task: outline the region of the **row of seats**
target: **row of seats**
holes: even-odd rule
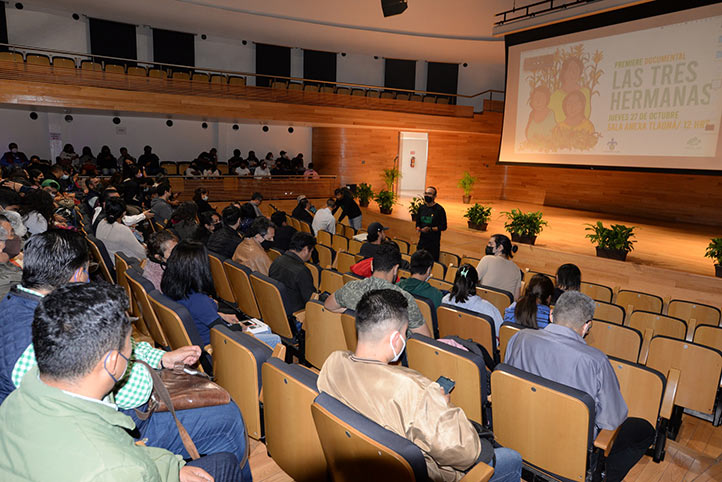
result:
[[[384,91],[369,89],[354,88],[324,84],[292,82],[294,81],[275,80],[271,84],[271,88],[298,91],[317,93],[316,92],[365,97],[370,98],[392,99],[417,102],[443,104],[448,105],[450,102],[450,98],[445,96],[424,95],[406,92]]]

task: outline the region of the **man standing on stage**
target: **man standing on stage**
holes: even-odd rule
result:
[[[425,204],[419,208],[416,221],[416,229],[420,234],[417,250],[425,249],[431,253],[435,261],[439,261],[441,232],[447,230],[447,222],[445,210],[442,206],[436,203],[437,190],[434,186],[430,186],[425,189],[424,198]]]

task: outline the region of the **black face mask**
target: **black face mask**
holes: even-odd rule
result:
[[[494,254],[494,250],[491,246],[487,245],[485,249],[485,255],[492,255]]]
[[[21,239],[17,236],[13,236],[15,237],[5,240],[5,246],[3,250],[8,256],[11,259],[15,258],[21,251]]]
[[[424,197],[424,201],[429,204],[431,204],[433,201],[433,197],[431,196],[425,195]]]
[[[264,250],[268,250],[274,247],[274,241],[264,240],[261,244]]]
[[[220,228],[222,224],[220,222],[218,223],[213,223],[211,226],[211,231],[214,232]]]

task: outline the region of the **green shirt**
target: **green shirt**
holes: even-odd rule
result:
[[[363,295],[368,292],[375,290],[387,289],[396,290],[404,295],[408,303],[407,307],[409,320],[409,329],[415,329],[425,324],[425,321],[413,297],[409,293],[398,286],[380,278],[372,276],[368,278],[347,283],[341,288],[334,293],[335,298],[337,303],[341,306],[348,309],[355,310],[358,303]]]
[[[47,385],[40,380],[38,370],[36,366],[26,374],[19,388],[10,394],[0,407],[0,454],[0,480],[7,481],[29,480],[63,482],[158,482],[179,482],[179,472],[184,463],[181,457],[161,448],[138,446],[126,431],[135,427],[131,418],[117,410],[113,405],[72,394]]]
[[[414,278],[409,278],[399,281],[398,286],[413,295],[424,297],[432,301],[435,309],[436,309],[442,304],[442,294],[440,290],[432,286],[428,283]]]

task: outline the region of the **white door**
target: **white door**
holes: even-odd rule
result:
[[[416,132],[400,132],[399,149],[399,154],[401,177],[399,185],[399,191],[402,196],[406,196],[423,195],[425,187],[426,170],[427,166],[428,134]]]

